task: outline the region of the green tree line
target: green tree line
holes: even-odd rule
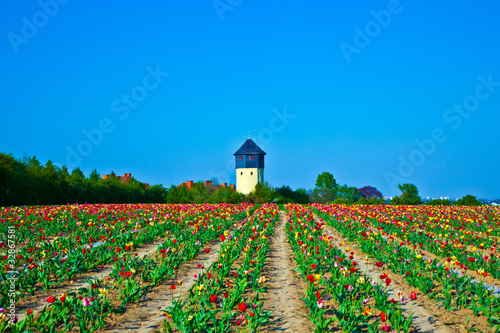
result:
[[[31,157],[25,156],[20,159],[16,159],[10,154],[0,153],[0,206],[21,205],[43,205],[77,203],[164,203],[166,198],[166,189],[161,185],[152,186],[148,188],[133,178],[124,184],[112,172],[109,178],[104,180],[99,173],[94,169],[87,178],[79,168],[69,171],[67,167],[57,167],[50,161],[42,165],[35,156]]]

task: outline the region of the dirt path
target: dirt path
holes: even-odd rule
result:
[[[55,288],[47,290],[33,296],[28,296],[25,300],[21,300],[20,305],[17,306],[19,311],[18,316],[20,321],[25,317],[21,310],[25,311],[29,308],[33,309],[35,317],[47,304],[46,300],[48,296],[59,296],[63,293],[79,289],[77,288],[87,287],[86,279],[95,277],[100,280],[109,276],[112,270],[113,263],[110,263],[101,268],[94,269],[88,272],[76,276],[71,285],[70,281],[65,281]],[[135,250],[134,253],[137,253],[139,257],[144,257],[156,252],[158,247],[163,242],[160,240],[153,243],[146,245]]]
[[[267,280],[267,292],[263,310],[268,311],[274,311],[270,319],[271,323],[266,327],[266,331],[275,331],[298,332],[304,333],[314,331],[314,326],[306,316],[308,313],[301,298],[306,294],[303,291],[306,287],[303,281],[296,277],[294,255],[290,247],[285,230],[286,218],[284,211],[280,211],[280,215],[271,243],[271,248],[263,273]]]

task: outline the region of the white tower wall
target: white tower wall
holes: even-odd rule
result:
[[[264,169],[260,168],[237,168],[236,171],[236,190],[241,193],[246,195],[250,193],[254,189],[256,184],[264,182]]]

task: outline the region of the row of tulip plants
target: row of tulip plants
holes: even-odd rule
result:
[[[345,215],[342,211],[349,208],[341,206],[334,206],[313,204],[314,208],[323,219],[362,251],[384,264],[396,274],[403,276],[409,285],[416,287],[424,294],[439,303],[449,311],[456,309],[466,308],[471,309],[475,316],[484,316],[492,329],[499,330],[500,326],[499,316],[500,312],[500,300],[487,289],[483,282],[473,283],[471,277],[465,275],[459,276],[452,272],[449,266],[456,263],[451,260],[433,260],[424,257],[419,253],[420,246],[411,245],[411,241],[394,242],[383,235],[380,228],[373,228],[366,219],[354,219]]]
[[[78,324],[81,332],[91,332],[104,325],[106,317],[110,312],[123,312],[126,305],[137,300],[163,281],[172,276],[174,271],[184,263],[192,259],[207,242],[217,239],[228,228],[238,221],[249,215],[253,209],[252,205],[214,206],[214,210],[199,214],[181,213],[175,221],[170,223],[171,227],[162,235],[165,239],[159,244],[156,252],[153,256],[141,258],[131,252],[139,245],[133,242],[125,248],[101,246],[111,252],[114,260],[110,277],[101,280],[93,279],[89,288],[82,288],[74,292],[69,290],[60,297],[50,296],[46,299],[48,304],[35,319],[32,309],[28,310],[24,319],[11,328],[4,323],[0,324],[13,331],[21,331],[26,328],[39,330],[43,332],[68,331]],[[148,234],[141,232],[136,237]],[[121,302],[110,302],[117,299]],[[160,221],[158,225],[166,224]]]
[[[387,332],[394,330],[401,332],[407,332],[411,329],[412,315],[405,317],[401,308],[402,304],[409,301],[402,293],[398,300],[390,299],[387,290],[392,280],[387,276],[381,274],[376,282],[359,270],[357,262],[353,260],[353,252],[345,248],[339,248],[333,245],[333,237],[328,235],[324,230],[325,224],[314,220],[312,211],[308,208],[300,205],[290,204],[287,208],[287,231],[289,242],[295,254],[295,259],[302,278],[307,281],[306,295],[303,299],[309,311],[309,318],[316,327],[315,332],[327,332],[332,326],[337,325],[344,332],[352,332],[359,331],[376,332],[380,330]],[[416,293],[412,293],[412,302],[416,297]],[[331,306],[326,305],[330,302]]]
[[[265,290],[264,286],[265,278],[261,273],[266,261],[266,255],[269,250],[269,238],[272,234],[279,215],[276,204],[267,204],[260,207],[251,218],[242,222],[231,234],[225,233],[218,256],[218,260],[205,270],[204,263],[199,263],[200,273],[194,276],[196,280],[186,299],[182,299],[182,285],[178,286],[173,285],[172,290],[179,288],[179,296],[176,300],[172,295],[172,305],[164,313],[170,318],[165,321],[166,332],[227,332],[241,329],[250,332],[257,332],[262,326],[267,324],[270,313],[262,310],[263,303],[262,294]]]

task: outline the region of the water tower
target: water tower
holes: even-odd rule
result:
[[[238,150],[234,155],[235,156],[236,174],[236,190],[241,193],[248,194],[253,190],[256,184],[264,182],[264,156],[266,153],[249,137]]]

